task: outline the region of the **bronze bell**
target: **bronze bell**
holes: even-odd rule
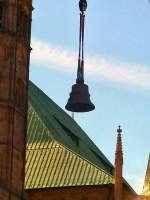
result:
[[[91,102],[90,97],[89,91],[88,89],[88,85],[84,84],[84,60],[80,60],[79,58],[78,63],[78,67],[76,83],[72,87],[72,92],[70,93],[70,97],[65,108],[70,111],[75,112],[88,112],[94,110],[95,108],[94,104]]]
[[[80,17],[80,25],[79,44],[79,52],[78,63],[78,67],[76,83],[72,87],[72,91],[70,94],[70,96],[66,106],[64,107],[68,110],[74,112],[88,112],[94,110],[95,108],[94,104],[91,102],[88,87],[85,83],[84,85],[84,22],[85,18],[84,11],[85,11],[87,7],[87,3],[86,0],[80,0],[79,4],[80,12],[81,10]]]
[[[68,110],[74,112],[88,112],[94,110],[95,108],[94,104],[91,102],[88,87],[86,84],[82,83],[77,83],[72,86],[72,92],[70,93],[70,97],[66,106],[64,107]]]

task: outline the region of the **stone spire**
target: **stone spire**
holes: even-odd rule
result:
[[[121,136],[122,130],[120,126],[119,126],[117,130],[118,135],[117,136],[116,152],[115,155],[115,181],[114,192],[115,200],[122,200],[123,196],[122,198],[123,195],[122,194],[122,172],[123,160],[122,145],[122,140]]]
[[[148,196],[150,196],[150,153],[149,156],[147,168],[145,178],[143,189],[143,190],[142,194]]]

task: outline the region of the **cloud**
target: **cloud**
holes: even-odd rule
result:
[[[150,89],[150,68],[144,64],[130,63],[123,62],[111,59],[104,58],[100,56],[97,56],[93,57],[87,56],[86,58],[85,69],[85,73],[90,76],[97,79],[105,79],[103,80],[119,83],[144,89]],[[52,68],[56,70],[65,71],[69,73],[76,70],[77,64],[77,53],[64,48],[59,46],[55,46],[47,43],[35,38],[32,39],[32,44],[33,50],[31,54],[31,62],[40,64],[45,67]]]
[[[124,176],[127,181],[132,185],[138,194],[141,194],[142,192],[144,181],[144,177],[133,176],[129,176],[127,175],[125,176]]]

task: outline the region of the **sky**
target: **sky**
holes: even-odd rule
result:
[[[123,130],[122,135],[124,160],[123,175],[126,179],[137,192],[141,194],[150,150],[150,66],[150,4],[148,0],[121,0],[123,1],[116,0],[112,1],[108,0],[88,0],[88,7],[86,12],[85,45],[85,81],[89,86],[92,101],[95,105],[96,109],[88,113],[75,113],[75,119],[78,123],[110,161],[114,165],[114,159],[117,135],[116,130],[118,125],[121,125]],[[32,26],[32,48],[30,68],[30,79],[38,86],[53,100],[64,110],[67,102],[72,85],[75,84],[77,67],[79,26],[79,17],[78,0],[64,0],[60,1],[40,0],[34,0],[33,3],[34,8]]]

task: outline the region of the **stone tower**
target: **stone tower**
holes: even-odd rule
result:
[[[32,0],[0,0],[0,200],[19,200],[24,199],[24,181],[25,151],[26,129],[27,107],[28,76],[29,72],[29,62],[30,46],[31,24]]]
[[[150,196],[150,153],[149,156],[147,168],[145,178],[143,189],[142,195],[149,196]]]
[[[118,132],[117,139],[116,151],[115,158],[115,181],[114,190],[115,200],[122,200],[123,198],[123,196],[122,181],[123,183],[122,178],[123,180],[122,175],[123,160],[122,145],[122,140],[121,136],[122,130],[119,125],[119,129],[118,127],[117,132]]]

